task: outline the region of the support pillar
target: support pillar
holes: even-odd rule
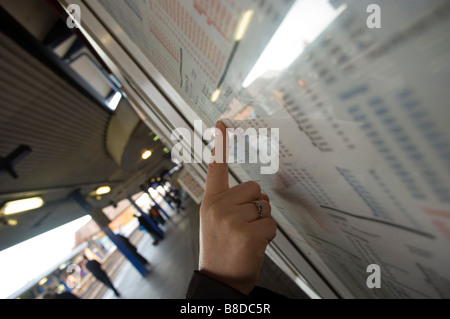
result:
[[[163,237],[164,235],[164,233],[158,226],[150,217],[150,216],[143,211],[136,203],[132,198],[131,196],[127,196],[127,198],[130,202],[138,211],[150,224],[155,231]]]
[[[111,222],[101,209],[95,208],[80,194],[79,190],[75,190],[71,195],[74,200],[85,210],[90,214],[94,221],[98,224],[101,229],[111,240],[115,244],[119,250],[132,264],[139,272],[143,276],[147,275],[148,271],[145,267],[138,259],[134,254],[118,236],[109,228],[109,223]]]
[[[141,190],[148,194],[150,198],[155,204],[156,208],[169,220],[171,220],[171,218],[163,209],[156,201],[148,190],[149,189],[144,186],[145,185],[141,185]]]

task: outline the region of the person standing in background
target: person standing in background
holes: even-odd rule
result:
[[[164,237],[162,234],[162,230],[161,233],[156,230],[147,220],[146,217],[141,214],[134,214],[134,215],[138,220],[141,228],[142,228],[148,232],[152,237],[154,240],[153,245],[156,245],[160,242],[158,241],[164,239]]]
[[[151,206],[150,210],[149,208],[149,213],[150,217],[154,220],[155,223],[160,225],[163,226],[166,222],[164,218],[161,215],[158,210],[155,206]]]
[[[121,297],[119,292],[114,286],[112,282],[105,271],[102,269],[101,265],[98,261],[94,260],[90,260],[84,255],[85,262],[85,266],[92,274],[95,278],[104,284],[109,288],[112,289],[117,297]]]
[[[123,235],[119,233],[117,235],[124,243],[128,248],[136,257],[145,267],[149,267],[150,265],[149,261],[143,256],[138,252],[136,246],[135,246],[130,242],[128,238]]]

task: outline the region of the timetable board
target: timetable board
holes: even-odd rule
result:
[[[159,74],[185,103],[173,105],[191,126],[200,119],[205,127],[212,127],[219,118],[230,128],[279,129],[278,170],[275,174],[261,174],[263,163],[230,163],[230,169],[241,181],[256,180],[270,197],[274,218],[290,239],[321,275],[331,274],[330,285],[338,281],[347,290],[342,295],[358,298],[450,298],[450,129],[447,123],[450,117],[450,2],[435,0],[245,0],[100,0],[95,2],[83,1],[131,56],[137,54],[141,68],[151,65],[160,72],[151,80],[157,83]],[[369,287],[367,266],[377,264],[381,271],[381,288]],[[245,18],[249,23],[240,39],[237,33]],[[258,146],[247,143],[242,151],[247,155]],[[334,287],[339,296],[341,289]]]
[[[199,184],[188,170],[182,170],[182,171],[177,178],[177,181],[181,186],[190,196],[197,204],[201,204],[204,195],[204,191],[203,186]]]

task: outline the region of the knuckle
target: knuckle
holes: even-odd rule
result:
[[[266,201],[262,201],[264,206],[264,210],[269,216],[271,213],[271,207],[270,203],[269,203]]]
[[[269,218],[268,220],[269,226],[272,230],[276,231],[277,227],[277,223],[276,222],[273,218]]]
[[[249,188],[250,189],[252,193],[259,194],[257,195],[261,194],[261,188],[259,184],[257,182],[253,181],[249,181],[245,183],[247,188]]]
[[[267,227],[267,232],[274,237],[276,237],[275,236],[277,229],[277,222],[272,218],[268,218],[266,219]]]
[[[269,218],[267,219],[268,227],[268,232],[269,242],[273,240],[274,237],[275,239],[277,228],[277,224],[275,220],[271,218]]]

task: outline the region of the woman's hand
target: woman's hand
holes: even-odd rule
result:
[[[222,282],[248,295],[256,284],[262,265],[267,245],[276,236],[276,222],[270,217],[271,209],[268,196],[261,193],[261,187],[255,182],[246,182],[230,188],[228,181],[228,166],[226,162],[227,146],[226,127],[219,121],[216,126],[215,147],[224,151],[216,153],[223,159],[214,161],[209,166],[206,181],[205,195],[200,210],[200,255],[199,270],[212,278]],[[262,216],[259,215],[257,205],[252,201],[258,201],[262,207]]]

